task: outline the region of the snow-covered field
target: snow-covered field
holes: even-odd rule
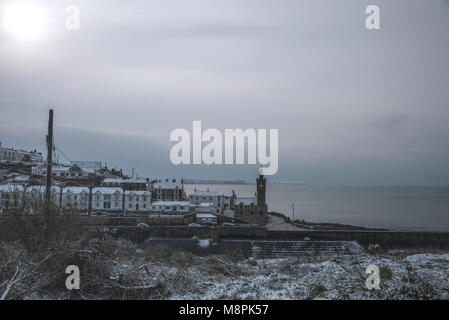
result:
[[[449,254],[415,254],[409,255],[404,251],[393,251],[386,254],[378,255],[365,255],[330,257],[305,257],[282,259],[252,259],[238,262],[237,266],[243,271],[242,275],[232,277],[206,273],[193,266],[188,268],[188,274],[196,279],[195,291],[171,296],[172,299],[449,299]],[[369,275],[364,272],[369,265],[377,265],[381,270],[380,290],[367,290],[365,283],[366,279]]]
[[[157,262],[150,265],[153,286],[160,280],[167,285],[167,299],[449,299],[449,253],[415,253],[410,251],[398,250],[379,254],[346,255],[338,256],[306,256],[278,259],[250,259],[233,261],[224,256],[195,257],[187,263],[180,264],[174,263],[166,264]],[[368,276],[365,271],[369,265],[376,265],[380,270],[380,289],[367,290],[365,282]],[[148,273],[141,278],[142,284],[148,284]],[[123,268],[123,264],[116,264],[117,269]]]
[[[186,252],[170,248],[166,245],[157,245],[145,250],[138,249],[129,241],[108,239],[104,240],[94,239],[71,244],[65,249],[46,251],[37,254],[28,252],[15,244],[0,244],[0,296],[9,299],[203,299],[449,299],[449,255],[448,251],[404,250],[348,255],[312,255],[278,259],[254,259],[239,260],[231,254],[199,257]],[[81,290],[67,290],[64,285],[66,278],[65,269],[69,263],[80,267]],[[368,275],[364,272],[369,265],[376,265],[380,271],[380,289],[367,290],[365,283]]]

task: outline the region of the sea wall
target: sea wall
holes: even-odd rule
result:
[[[138,242],[153,238],[179,238],[190,239],[195,236],[201,239],[207,238],[211,238],[211,227],[167,226],[152,226],[145,230],[134,227],[113,227],[106,230],[101,227],[89,227],[90,231],[94,233],[96,232],[101,233],[107,232],[112,234],[117,237],[123,237]],[[217,227],[220,239],[267,239],[267,230],[265,227],[247,226],[236,226]]]
[[[267,238],[271,240],[287,240],[308,238],[312,240],[355,240],[364,245],[374,244],[378,243],[385,247],[420,247],[424,246],[449,248],[449,232],[427,232],[405,231],[355,231],[351,230],[347,231],[343,230],[334,231],[316,230],[311,230],[309,231],[267,231]]]
[[[232,227],[224,227],[220,226],[218,229],[220,239],[273,240],[302,240],[306,239],[315,240],[343,240],[350,241],[355,240],[365,246],[372,244],[379,244],[385,248],[402,247],[406,248],[415,247],[449,248],[449,233],[440,232],[388,231],[310,231],[269,231],[263,227],[250,226]],[[165,226],[152,226],[147,230],[143,231],[133,227],[122,227],[117,229],[117,236],[123,237],[140,242],[149,238],[191,238],[195,236],[202,238],[211,238],[211,227]]]
[[[140,223],[144,223],[151,226],[180,226],[195,222],[195,214],[187,214],[185,215],[154,215],[130,217],[111,217],[107,216],[103,217],[85,217],[81,218],[81,223],[86,226],[136,226]]]

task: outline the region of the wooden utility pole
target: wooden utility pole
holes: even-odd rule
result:
[[[49,210],[51,201],[51,190],[52,168],[52,163],[53,141],[53,109],[49,109],[49,113],[48,132],[46,140],[47,140],[47,171],[46,192],[46,196],[45,198],[46,202],[47,210]]]
[[[59,188],[59,208],[60,214],[62,214],[63,208],[63,192],[64,184],[62,183],[60,183]]]
[[[94,186],[93,183],[90,183],[89,186],[89,193],[88,197],[89,195],[88,202],[88,216],[90,217],[92,213],[92,196],[93,198],[92,191]]]

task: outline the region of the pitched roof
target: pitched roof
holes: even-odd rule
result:
[[[232,192],[214,191],[201,191],[197,190],[190,194],[192,196],[200,196],[215,197],[219,197],[221,196],[226,197],[230,197],[232,196]]]
[[[159,201],[152,203],[153,207],[154,205],[163,206],[188,206],[190,205],[188,201]]]
[[[181,182],[165,181],[160,181],[162,182],[157,182],[154,184],[154,188],[157,189],[157,188],[166,189],[176,189],[174,188],[182,189],[182,184]]]

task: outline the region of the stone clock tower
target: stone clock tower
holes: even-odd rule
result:
[[[249,223],[263,226],[267,224],[268,220],[268,208],[266,202],[266,179],[261,171],[256,181],[257,185],[256,186],[257,191],[253,197],[235,197],[234,202],[234,217],[245,221]]]

